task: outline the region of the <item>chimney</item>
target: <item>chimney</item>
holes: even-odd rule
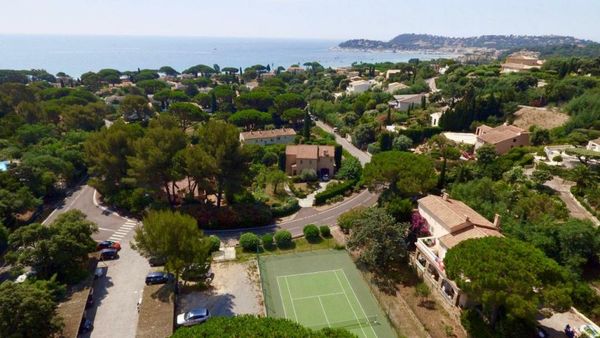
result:
[[[447,192],[443,192],[442,197],[442,198],[444,201],[448,201],[449,195]]]
[[[494,227],[499,228],[500,228],[501,223],[500,225],[501,216],[499,214],[495,214],[493,223]]]

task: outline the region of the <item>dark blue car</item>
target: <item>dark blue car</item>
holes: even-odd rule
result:
[[[146,285],[157,284],[164,284],[174,280],[174,275],[170,273],[162,272],[150,272],[146,277],[145,281]]]

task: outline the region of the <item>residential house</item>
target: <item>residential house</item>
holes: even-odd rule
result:
[[[477,141],[474,148],[477,149],[485,144],[490,144],[494,146],[498,154],[504,154],[514,147],[525,146],[530,145],[529,141],[530,133],[523,129],[512,125],[503,125],[493,128],[486,125],[481,125],[476,129]]]
[[[500,218],[497,214],[492,223],[461,201],[450,199],[446,193],[442,196],[429,195],[418,200],[418,213],[424,220],[424,225],[430,236],[419,238],[416,243],[416,250],[411,256],[411,264],[415,266],[419,275],[423,277],[424,281],[439,293],[445,301],[445,306],[464,307],[469,304],[466,294],[462,293],[455,283],[446,276],[444,261],[446,252],[464,240],[494,236],[501,237],[500,228]]]
[[[390,69],[386,71],[385,79],[387,80],[394,74],[401,73],[401,70],[397,69]]]
[[[477,137],[476,134],[472,133],[449,132],[443,132],[442,135],[447,138],[447,139],[456,143],[459,144],[475,145],[477,141]]]
[[[594,151],[600,152],[600,138],[596,138],[598,139],[590,140],[588,143],[586,147],[586,149]]]
[[[372,83],[366,80],[357,80],[349,83],[345,91],[349,94],[357,94],[362,93],[370,89]]]
[[[514,53],[508,56],[503,64],[501,65],[502,69],[502,73],[518,72],[533,69],[540,69],[544,62],[544,60],[539,60],[538,58],[539,54],[537,53],[525,51]]]
[[[334,158],[335,154],[335,150],[334,146],[320,145],[288,145],[286,148],[286,164],[285,166],[287,175],[294,176],[300,174],[303,170],[310,169],[314,170],[319,176],[327,175],[332,176],[335,172],[335,162]]]
[[[287,72],[295,74],[300,74],[305,72],[305,69],[302,67],[295,65],[294,65],[287,68]]]
[[[426,94],[420,94],[395,95],[393,96],[394,100],[388,102],[389,106],[395,109],[402,111],[407,111],[411,106],[415,107],[421,105],[422,97],[426,97]]]
[[[240,133],[239,139],[242,144],[257,144],[262,146],[274,144],[287,144],[294,143],[296,133],[293,129],[289,128],[283,128],[281,129],[265,130],[261,130],[244,132]]]
[[[431,126],[434,127],[438,127],[440,119],[444,112],[437,112],[430,114],[431,120]]]

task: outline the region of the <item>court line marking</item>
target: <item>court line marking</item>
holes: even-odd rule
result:
[[[317,274],[324,273],[328,273],[338,271],[336,270],[324,270],[320,271],[311,272],[295,274],[285,275],[281,275],[277,277],[285,277],[285,278],[289,277],[293,277],[307,275]]]
[[[342,289],[344,292],[344,294],[349,305],[357,322],[359,325],[363,334],[365,337],[365,338],[369,337],[366,334],[362,325],[360,325],[360,320],[359,320],[355,310],[351,303],[349,298],[345,291],[345,290],[337,273],[337,271],[334,272],[334,273],[338,282],[338,284]],[[378,336],[376,335],[375,335],[376,337]],[[359,305],[360,307],[360,302]]]
[[[297,314],[296,312],[294,303],[292,299],[293,299],[289,286],[289,284],[286,276],[285,278],[286,286],[288,290],[288,294],[289,294],[292,306],[294,314],[296,321],[297,323],[298,321]]]
[[[368,318],[364,309],[360,303],[360,302],[353,288],[348,279],[346,274],[345,274],[344,270],[341,270],[342,273],[348,284],[349,285],[352,292],[364,316],[368,323]],[[370,325],[370,327],[375,337],[378,337],[372,325]],[[337,277],[337,272],[336,275]]]
[[[282,302],[282,306],[284,311],[284,315],[286,319],[289,318],[287,314],[287,312],[284,300],[283,299],[282,292],[283,294],[279,280],[279,276],[278,275],[276,279],[278,286],[279,290],[280,298]]]
[[[327,316],[327,312],[325,310],[321,300],[320,296],[318,297],[317,298],[319,302],[325,317],[328,327],[331,327],[331,325],[329,321]]]
[[[341,292],[336,292],[334,293],[330,293],[317,295],[294,298],[293,297],[292,301],[309,299],[313,298],[322,297],[332,296],[337,295],[341,295],[345,293]]]

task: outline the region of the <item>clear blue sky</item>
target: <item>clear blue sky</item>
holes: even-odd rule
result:
[[[205,36],[342,39],[355,38],[365,38],[387,40],[400,33],[411,32],[455,36],[471,36],[485,34],[521,34],[534,35],[551,34],[568,35],[600,41],[600,0],[431,0],[425,1],[383,0],[115,0],[0,0],[0,34],[55,34]]]

